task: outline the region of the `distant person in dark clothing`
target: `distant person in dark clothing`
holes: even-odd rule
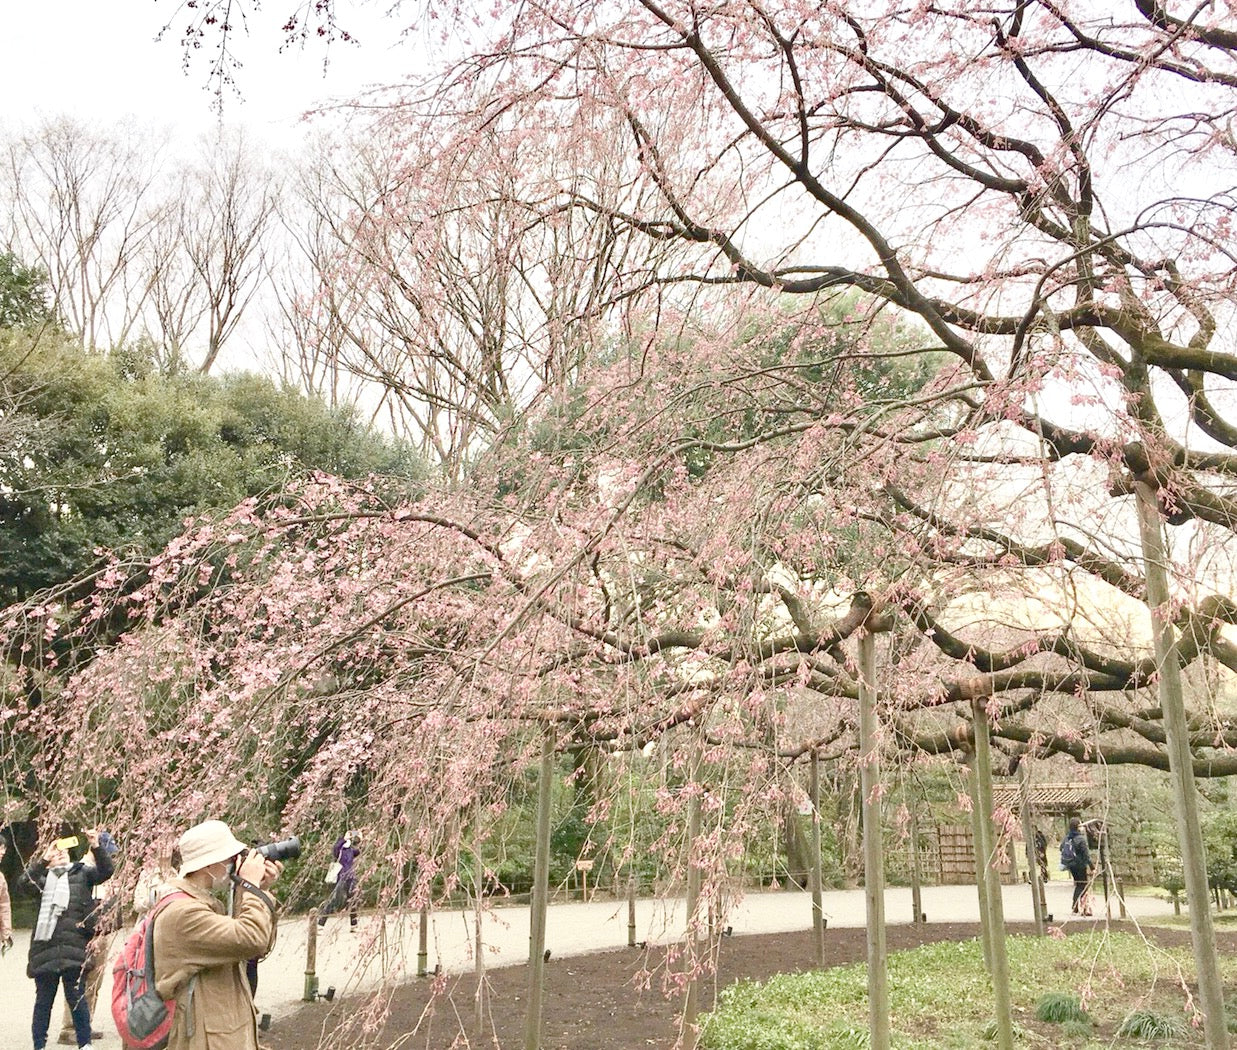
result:
[[[1048,882],[1049,876],[1047,853],[1047,840],[1042,830],[1037,827],[1034,834],[1034,847],[1040,875],[1041,882]]]
[[[360,833],[350,829],[345,835],[338,839],[333,848],[333,855],[339,867],[335,875],[334,891],[328,901],[321,907],[318,922],[319,927],[325,926],[327,916],[341,909],[347,904],[350,921],[350,930],[355,932],[358,922],[355,862],[361,848]]]
[[[1087,836],[1083,831],[1079,817],[1070,817],[1069,830],[1061,844],[1061,865],[1063,869],[1069,871],[1074,881],[1072,908],[1073,913],[1089,914],[1090,910],[1085,901],[1092,864]]]

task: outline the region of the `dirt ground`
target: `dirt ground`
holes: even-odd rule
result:
[[[474,1020],[476,979],[471,975],[438,978],[438,996],[431,1001],[434,982],[428,979],[403,986],[395,993],[385,1026],[365,1033],[356,1003],[313,1004],[277,1022],[263,1038],[270,1050],[307,1050],[319,1046],[413,1050],[457,1050],[482,1048],[512,1050],[523,1047],[528,968],[519,966],[488,971],[488,1010],[484,1030],[478,1033]],[[677,1037],[681,997],[663,994],[661,952],[628,949],[547,961],[542,1050],[671,1050]],[[722,938],[716,978],[702,992],[701,1010],[711,1007],[715,991],[741,978],[765,979],[776,973],[813,969],[811,934],[803,932]],[[979,936],[975,924],[932,924],[920,927],[901,925],[887,927],[887,946],[891,953],[933,941],[966,939]],[[838,928],[826,930],[826,949],[829,965],[846,965],[866,958],[866,931],[862,928]],[[1169,931],[1164,938],[1189,943],[1186,931]],[[1010,933],[1033,932],[1033,926],[1010,924]],[[641,987],[645,970],[652,972],[647,987]]]

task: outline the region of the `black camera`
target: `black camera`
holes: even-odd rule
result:
[[[276,862],[299,858],[302,852],[299,838],[295,835],[286,839],[256,847],[255,852],[267,859]]]

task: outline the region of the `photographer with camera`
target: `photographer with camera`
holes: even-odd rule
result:
[[[155,924],[154,955],[156,989],[161,997],[176,1000],[175,1017],[166,1050],[258,1050],[257,1016],[245,970],[246,960],[267,955],[275,943],[275,902],[266,892],[282,870],[280,858],[297,854],[289,844],[279,843],[251,851],[235,837],[225,822],[210,819],[187,830],[179,839],[180,876],[168,883],[165,898],[176,896],[162,904]],[[214,891],[231,889],[237,889],[232,915]]]

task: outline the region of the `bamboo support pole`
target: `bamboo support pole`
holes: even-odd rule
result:
[[[991,862],[995,855],[992,815],[993,810],[990,732],[985,697],[972,700],[973,721],[975,729],[975,767],[977,792],[981,809],[979,824],[982,838],[977,848],[982,858],[983,879],[987,887],[987,904],[982,918],[989,931],[988,941],[991,951],[991,969],[998,1050],[1014,1050],[1014,1044],[1008,956],[1006,950],[1002,892]]]
[[[534,877],[530,921],[529,984],[524,1045],[524,1050],[540,1050],[544,983],[546,922],[548,901],[552,784],[554,769],[553,736],[548,728],[543,735],[539,775]]]
[[[1035,830],[1031,805],[1029,760],[1023,758],[1020,781],[1020,805],[1022,830],[1025,842],[1028,871],[1028,880],[1032,896],[1034,918],[1037,935],[1045,936],[1045,914],[1043,889],[1035,841]]]
[[[303,1001],[312,1002],[317,1000],[318,983],[316,972],[316,953],[318,928],[317,924],[318,912],[316,908],[310,910],[308,917],[308,929],[306,947],[306,964],[304,976]]]
[[[1210,895],[1184,701],[1184,691],[1171,615],[1171,595],[1168,582],[1167,557],[1156,491],[1143,480],[1134,483],[1145,570],[1147,601],[1151,615],[1153,640],[1158,674],[1158,694],[1167,739],[1170,771],[1189,912],[1193,951],[1199,985],[1199,1001],[1204,1017],[1204,1037],[1208,1050],[1226,1050],[1229,1045],[1223,994],[1210,906]]]
[[[860,754],[868,962],[869,1050],[889,1050],[890,1040],[889,997],[884,904],[884,879],[879,754],[877,735],[874,634],[866,628],[859,640],[859,658]]]
[[[812,832],[812,860],[810,872],[810,886],[812,905],[812,919],[814,954],[817,966],[822,968],[825,962],[824,941],[822,844],[820,797],[819,755],[814,750],[810,756],[809,777],[809,799],[811,806]]]
[[[688,825],[686,846],[687,884],[686,910],[688,923],[685,935],[684,965],[688,971],[688,975],[683,1013],[684,1045],[689,1047],[695,1045],[694,1037],[690,1035],[696,1025],[699,1009],[699,991],[697,929],[701,892],[701,872],[695,857],[695,848],[701,832],[701,803],[697,778],[699,772],[698,759],[693,765],[691,783],[693,790],[689,803]]]
[[[628,921],[627,925],[628,941],[628,946],[634,948],[637,944],[636,936],[637,931],[636,904],[637,900],[636,885],[636,877],[633,871],[628,880]]]
[[[919,848],[918,806],[913,801],[910,808],[909,830],[910,842],[910,869],[913,913],[912,924],[921,924],[926,922],[926,917],[922,907],[922,887]]]
[[[417,960],[417,976],[424,977],[428,975],[428,936],[429,914],[427,905],[420,908],[419,919],[418,949]]]

